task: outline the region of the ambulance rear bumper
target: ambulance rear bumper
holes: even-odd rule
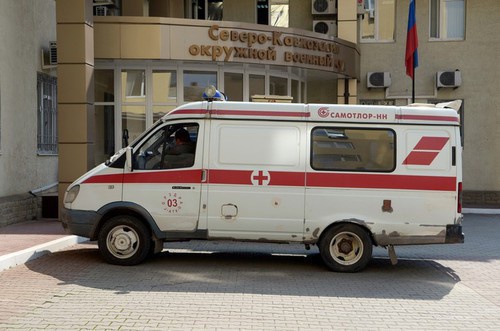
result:
[[[66,232],[72,234],[92,239],[96,239],[91,237],[94,237],[95,230],[102,216],[98,213],[94,211],[74,210],[63,208],[61,212],[60,218],[62,225]]]

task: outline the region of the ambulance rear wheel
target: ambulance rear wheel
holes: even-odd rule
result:
[[[370,236],[366,230],[354,224],[341,224],[328,229],[322,238],[319,244],[320,253],[323,260],[327,267],[334,271],[341,272],[357,272],[365,268],[371,258],[373,246]]]
[[[99,233],[98,238],[98,244],[99,250],[103,258],[109,263],[119,265],[135,265],[141,263],[149,254],[151,247],[151,235],[148,227],[135,217],[127,215],[122,215],[111,218],[104,224]]]

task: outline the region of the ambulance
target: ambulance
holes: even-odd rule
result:
[[[382,106],[250,102],[226,102],[214,88],[206,91],[207,100],[183,105],[167,114],[125,148],[72,183],[65,194],[61,220],[67,232],[97,241],[102,258],[110,264],[135,265],[163,249],[165,242],[193,240],[224,240],[269,243],[301,243],[307,248],[316,245],[327,268],[339,272],[356,272],[365,268],[371,259],[373,246],[386,247],[393,265],[397,262],[394,246],[430,244],[463,243],[461,204],[462,182],[462,150],[457,102],[436,105]]]

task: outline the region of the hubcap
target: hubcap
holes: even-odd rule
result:
[[[344,239],[341,240],[338,245],[339,249],[340,252],[344,254],[349,254],[353,249],[352,242],[344,238]]]
[[[110,231],[107,237],[107,246],[110,253],[116,257],[121,259],[125,259],[130,257],[134,255],[137,251],[139,244],[139,236],[135,230],[127,226],[122,225],[114,228]]]
[[[358,262],[361,258],[363,254],[363,244],[361,239],[355,234],[351,232],[342,232],[335,235],[332,239],[330,245],[330,253],[333,259],[338,263],[344,265],[352,265]]]

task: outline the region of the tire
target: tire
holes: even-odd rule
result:
[[[348,272],[350,273],[357,272],[365,268],[372,256],[373,244],[371,238],[366,230],[355,224],[342,224],[331,227],[322,238],[319,244],[319,248],[322,259],[328,268],[337,272]]]
[[[132,216],[124,215],[111,218],[104,224],[99,233],[98,238],[98,247],[101,255],[105,261],[111,264],[122,265],[127,266],[139,264],[147,258],[151,248],[151,236],[149,228],[136,218]]]

